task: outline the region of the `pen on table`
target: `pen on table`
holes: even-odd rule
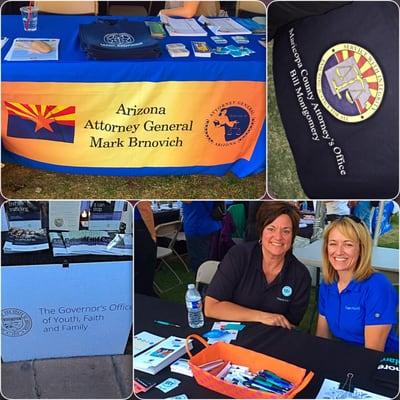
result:
[[[159,320],[154,320],[155,323],[162,325],[168,326],[172,326],[180,328],[181,326],[176,324],[165,321]]]

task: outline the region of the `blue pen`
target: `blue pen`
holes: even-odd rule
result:
[[[165,321],[159,320],[154,320],[154,322],[161,325],[170,326],[176,327],[180,328],[182,326],[175,324]]]
[[[283,392],[287,392],[289,389],[285,387],[283,387],[275,382],[264,379],[262,379],[258,377],[256,377],[255,379],[254,377],[254,382],[261,385],[265,385],[274,389],[275,390]]]
[[[262,372],[260,373],[265,374],[269,376],[285,383],[289,385],[292,385],[291,382],[288,381],[272,372],[267,370],[260,371]]]
[[[258,384],[260,383],[250,382],[249,385],[250,388],[252,388],[268,392],[276,394],[283,394],[285,393],[281,391],[266,385]]]
[[[259,375],[268,379],[275,381],[283,386],[285,386],[292,389],[293,385],[292,383],[288,381],[269,371],[263,370],[265,371],[260,372]]]
[[[294,386],[285,382],[265,375],[259,375],[258,377],[274,384],[285,389],[285,390],[289,390]]]

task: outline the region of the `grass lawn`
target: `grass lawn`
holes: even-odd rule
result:
[[[134,177],[99,176],[55,173],[13,164],[7,164],[1,169],[2,191],[4,197],[12,199],[96,199],[173,199],[177,198],[190,199],[228,198],[237,199],[259,199],[265,194],[265,172],[240,179],[231,174],[222,177],[209,175]]]

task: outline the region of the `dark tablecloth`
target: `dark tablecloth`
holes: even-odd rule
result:
[[[237,340],[232,343],[278,358],[314,372],[315,376],[307,387],[296,396],[300,398],[315,398],[325,377],[340,382],[344,382],[348,372],[354,373],[353,383],[356,387],[391,397],[395,397],[396,393],[375,385],[372,379],[376,366],[384,353],[370,350],[340,342],[319,338],[298,330],[288,330],[283,328],[267,326],[257,323],[245,323],[246,328],[239,333]],[[169,302],[141,295],[135,295],[134,304],[134,325],[135,333],[146,331],[165,337],[172,336],[185,337],[192,333],[201,334],[211,329],[214,320],[207,318],[204,327],[197,329],[190,328],[187,323],[187,313],[184,305]],[[135,370],[135,376],[159,383],[170,377],[178,379],[182,382],[178,387],[166,394],[154,388],[146,393],[140,393],[140,398],[165,398],[185,393],[190,398],[196,398],[209,399],[226,397],[198,385],[193,378],[171,372],[169,366],[154,376]],[[153,323],[156,319],[170,322],[181,326],[180,328],[169,326],[164,326]],[[201,350],[202,346],[198,342],[194,344],[194,354]]]
[[[51,244],[49,249],[40,251],[30,252],[13,253],[5,254],[3,251],[4,242],[8,234],[2,231],[1,240],[1,265],[4,266],[31,265],[54,264],[86,263],[95,262],[127,261],[132,260],[132,256],[101,255],[88,255],[60,256],[54,257],[52,251]]]

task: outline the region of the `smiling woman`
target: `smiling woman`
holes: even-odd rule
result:
[[[398,305],[398,297],[394,288],[389,280],[381,273],[375,272],[371,265],[371,256],[372,242],[368,229],[357,217],[345,216],[334,221],[325,229],[323,244],[323,261],[324,283],[320,286],[319,303],[319,314],[316,335],[327,338],[334,336],[348,342],[379,351],[398,352],[399,341],[394,328],[396,321],[396,312]]]
[[[260,322],[269,325],[275,325],[290,329],[295,325],[299,324],[303,317],[308,304],[311,285],[311,279],[307,268],[292,255],[291,249],[299,223],[299,212],[294,206],[286,202],[273,201],[262,203],[257,214],[257,226],[259,241],[246,243],[232,247],[223,260],[208,289],[205,301],[205,314],[209,317],[225,320],[235,320]]]

